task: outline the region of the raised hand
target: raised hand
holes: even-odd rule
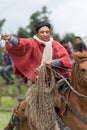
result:
[[[0,40],[9,40],[11,36],[10,34],[6,33],[0,33]]]

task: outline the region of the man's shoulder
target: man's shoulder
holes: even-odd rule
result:
[[[61,46],[60,42],[53,40],[52,45],[52,46],[57,48],[58,47],[62,47],[62,44]]]
[[[58,42],[59,41],[53,40],[52,44],[55,45],[60,45],[60,43]]]
[[[27,40],[31,42],[37,43],[35,42],[38,41],[33,38],[28,38]]]
[[[27,42],[33,45],[36,45],[37,43],[35,39],[33,38],[28,38],[27,40],[29,41]]]
[[[86,46],[85,43],[82,42],[82,45],[85,46]]]

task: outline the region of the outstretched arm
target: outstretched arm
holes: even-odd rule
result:
[[[1,39],[5,40],[9,40],[11,36],[10,34],[6,33],[0,33]]]
[[[2,33],[0,34],[1,38],[1,39],[6,40],[8,40],[12,45],[17,46],[18,44],[18,39],[14,36],[10,34],[6,33]]]

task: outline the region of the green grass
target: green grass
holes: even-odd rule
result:
[[[1,98],[1,103],[3,107],[13,107],[14,106],[14,103],[16,102],[16,99],[13,100],[11,97],[3,97]],[[15,101],[15,102],[14,102]]]
[[[8,123],[11,116],[11,112],[9,111],[0,111],[0,130],[3,130]]]
[[[8,96],[4,96],[2,97],[1,98],[1,104],[0,108],[8,108],[12,109],[13,108],[18,104],[17,97],[16,95],[14,99]],[[11,109],[10,111],[0,110],[0,130],[3,130],[8,123],[11,116]],[[17,88],[15,84],[9,85],[10,86],[3,85],[3,81],[0,76],[0,92],[4,94],[10,94],[8,93],[13,94],[17,94]],[[26,91],[26,88],[23,84],[21,87],[22,94],[25,95]]]
[[[1,99],[2,107],[8,109],[6,108],[10,108],[11,110],[9,111],[4,110],[0,110],[0,130],[3,130],[8,123],[10,119],[12,113],[12,109],[14,106],[16,106],[17,100],[15,104],[11,97],[2,97]]]

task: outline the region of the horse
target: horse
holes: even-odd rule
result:
[[[68,126],[71,130],[87,130],[87,53],[75,52],[73,52],[73,55],[75,60],[75,64],[74,64],[72,69],[71,76],[72,83],[73,89],[71,86],[71,91],[69,96],[69,100],[67,104],[66,112],[61,116],[62,119],[64,124]]]
[[[50,69],[49,68],[50,72],[49,74],[47,70],[47,76],[41,74],[45,72],[45,71],[41,72],[37,85],[38,87],[33,87],[33,89],[29,90],[29,96],[30,94],[30,93],[34,93],[36,90],[36,94],[25,99],[27,100],[22,102],[21,103],[17,109],[17,113],[16,114],[19,119],[24,116],[28,117],[27,118],[26,120],[22,122],[23,130],[41,130],[40,124],[41,125],[43,126],[46,125],[47,120],[50,125],[51,125],[51,123],[53,122],[52,130],[55,130],[55,128],[53,128],[54,124],[57,124],[57,129],[61,130],[60,129],[56,120],[57,115],[60,119],[60,123],[61,121],[64,126],[69,126],[67,127],[71,129],[69,130],[87,130],[87,55],[86,53],[74,52],[73,54],[75,61],[75,63],[72,68],[71,77],[71,84],[69,83],[67,83],[70,89],[69,94],[68,101],[66,101],[62,95],[58,93],[58,86],[56,85],[55,78],[55,73]],[[41,96],[41,93],[40,88],[44,89],[43,93],[42,94],[45,94],[46,98],[45,97],[45,101],[47,100],[48,102],[48,97],[50,97],[48,105],[51,105],[47,107],[52,109],[48,109],[48,112],[46,112],[45,119],[41,121],[45,122],[44,123],[40,122],[39,118],[42,118],[39,116],[43,114],[42,110],[44,106],[43,103],[45,102],[42,102],[42,104],[40,100],[44,98],[39,99],[38,101],[33,99],[38,98],[37,93],[39,92],[40,97]],[[62,99],[66,106],[65,112],[63,114],[59,113],[59,109],[60,109],[62,104]],[[12,125],[10,121],[9,124],[4,130],[13,130],[13,128],[9,129],[11,125]],[[21,107],[24,103],[25,101],[26,103],[24,110],[23,112],[21,108]],[[49,120],[50,117],[46,117],[50,114],[50,110],[51,111],[52,122]],[[22,127],[15,125],[18,130],[22,130]],[[40,103],[38,106],[34,106],[35,104],[32,103],[37,103],[39,102]],[[56,113],[53,107],[57,109]],[[22,114],[19,115],[20,111],[22,111]],[[51,130],[51,126],[50,129],[44,129],[47,130]],[[33,105],[33,107],[31,107],[31,104],[34,104]],[[63,79],[67,82],[65,78]],[[31,102],[30,100],[32,96],[32,98]],[[42,106],[40,111],[40,106]],[[46,86],[45,90],[44,87],[44,86]],[[36,125],[39,123],[39,125],[39,126]],[[36,109],[37,107],[38,109],[38,110]],[[52,116],[55,115],[56,114],[56,116]],[[44,77],[46,78],[42,78],[43,77]],[[35,112],[34,114],[32,113]],[[37,119],[35,118],[38,117]],[[43,79],[43,81],[41,80]],[[30,101],[31,103],[29,103]],[[47,105],[46,103],[45,105]],[[30,115],[30,119],[29,117]],[[53,121],[54,119],[54,123]],[[26,129],[25,127],[26,125]],[[49,75],[51,76],[48,76]],[[41,86],[43,87],[40,87]],[[38,112],[39,111],[39,114]],[[14,113],[13,114],[14,116]],[[59,117],[58,115],[59,114]]]

